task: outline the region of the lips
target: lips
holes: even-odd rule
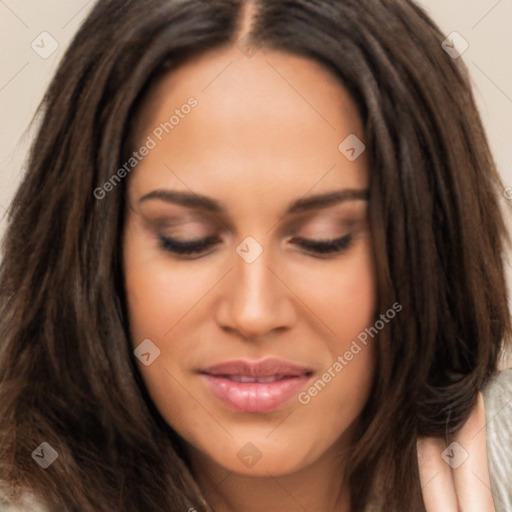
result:
[[[311,377],[314,372],[309,368],[293,364],[283,360],[273,359],[267,359],[262,361],[254,362],[239,360],[229,361],[206,368],[200,372],[209,391],[226,406],[239,411],[258,413],[269,412],[283,405],[300,391]]]

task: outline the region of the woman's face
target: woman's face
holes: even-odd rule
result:
[[[360,413],[369,395],[375,364],[373,343],[362,344],[356,337],[374,322],[376,288],[366,194],[370,181],[366,155],[356,137],[363,140],[363,129],[357,111],[344,88],[320,65],[304,58],[261,50],[251,57],[236,48],[211,53],[189,63],[158,82],[145,101],[137,130],[138,163],[129,178],[128,201],[123,250],[129,318],[133,348],[152,400],[167,422],[183,437],[193,460],[252,475],[278,475],[294,471],[336,454],[351,443]],[[192,255],[172,252],[177,245],[205,241]]]

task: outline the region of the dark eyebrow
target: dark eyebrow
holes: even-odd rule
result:
[[[158,189],[143,196],[139,199],[139,204],[140,204],[149,200],[156,199],[166,202],[174,203],[183,206],[202,210],[218,214],[224,214],[225,210],[218,202],[208,197],[189,192]]]
[[[353,200],[363,200],[368,201],[370,192],[366,189],[343,189],[322,194],[314,195],[302,198],[291,203],[286,211],[285,215],[297,213],[310,210],[329,207],[337,203]],[[206,211],[217,214],[225,214],[226,210],[220,203],[213,199],[205,196],[183,191],[176,191],[161,189],[157,189],[141,197],[138,204],[154,199],[156,199],[176,204],[187,207]]]
[[[341,202],[353,200],[369,200],[369,189],[343,189],[322,194],[314,195],[302,198],[292,203],[287,210],[285,214],[291,214],[319,208],[325,208]]]

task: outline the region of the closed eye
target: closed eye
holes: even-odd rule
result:
[[[297,245],[309,252],[316,253],[322,255],[340,253],[347,249],[351,246],[353,239],[353,234],[350,233],[339,238],[328,240],[314,240],[297,238],[291,240],[296,240]]]
[[[200,254],[205,252],[219,242],[218,237],[212,236],[197,240],[193,240],[181,242],[174,239],[159,235],[160,244],[163,249],[169,252],[180,255],[191,255]]]
[[[199,257],[220,242],[218,236],[212,236],[197,240],[183,241],[183,242],[170,238],[159,235],[160,246],[166,251],[181,256],[195,256]],[[353,241],[353,234],[351,233],[339,238],[327,240],[314,240],[295,237],[290,240],[308,253],[312,253],[316,255],[324,255],[337,254],[341,253],[349,248]]]

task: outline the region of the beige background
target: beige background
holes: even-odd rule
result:
[[[0,0],[0,42],[2,46],[0,74],[0,115],[2,119],[0,137],[0,235],[4,230],[6,210],[20,178],[20,174],[30,137],[25,133],[36,108],[64,50],[82,21],[94,4],[91,0]],[[512,186],[512,61],[510,50],[512,43],[512,0],[422,0],[418,2],[425,7],[447,35],[454,31],[458,32],[469,42],[469,49],[462,55],[472,73],[475,92],[499,169],[502,175],[505,187]],[[39,34],[47,31],[58,43],[58,49],[47,59],[41,58],[31,47],[32,40],[41,45]]]
[[[0,43],[2,47],[0,73],[0,114],[2,121],[0,131],[0,237],[4,231],[8,206],[19,181],[24,159],[30,139],[29,123],[48,83],[67,44],[95,2],[88,0],[0,0]],[[475,94],[488,134],[493,152],[505,187],[512,187],[512,59],[510,51],[512,47],[512,0],[420,0],[420,4],[425,7],[447,36],[456,30],[470,45],[463,56],[472,74]],[[47,31],[59,46],[52,55],[44,59],[35,52],[31,44],[42,46],[41,51],[50,48],[50,36],[40,36]],[[502,203],[512,209],[512,193],[507,200],[504,192]],[[512,265],[510,271],[512,283]]]

